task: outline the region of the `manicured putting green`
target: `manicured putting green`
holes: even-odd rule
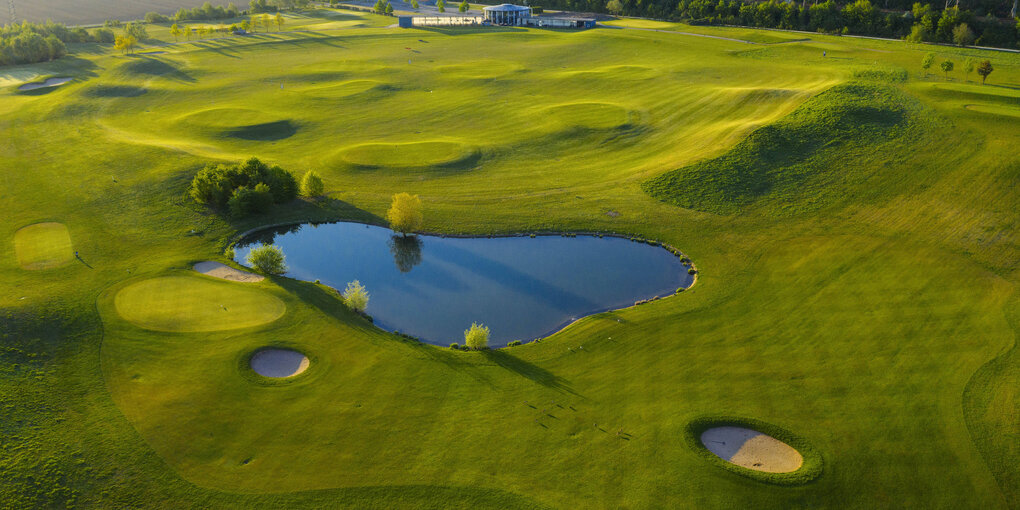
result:
[[[68,230],[64,224],[55,222],[48,222],[30,225],[20,229],[15,233],[14,242],[15,250],[18,262],[21,268],[29,270],[41,270],[61,266],[73,260],[74,256],[72,245]]]
[[[425,141],[408,143],[373,143],[353,146],[343,150],[340,154],[341,159],[350,164],[365,167],[415,167],[452,165],[470,158],[475,151],[461,143],[444,141]]]
[[[286,306],[280,299],[264,291],[247,287],[242,284],[212,281],[195,277],[167,276],[141,281],[130,285],[119,291],[115,298],[115,307],[121,317],[138,326],[146,329],[171,332],[193,332],[226,330],[256,326],[274,321],[284,314]]]
[[[180,117],[181,120],[195,127],[226,128],[234,128],[257,124],[265,124],[285,120],[268,112],[251,109],[239,108],[214,108],[195,111]]]

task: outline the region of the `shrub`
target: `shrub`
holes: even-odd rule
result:
[[[508,343],[509,348],[510,347],[523,345],[521,344],[523,343],[519,340],[515,340]]]
[[[296,197],[298,188],[296,180],[290,173],[278,166],[270,167],[256,158],[252,158],[239,165],[208,165],[197,173],[188,192],[198,202],[215,207],[228,206],[232,214],[238,217],[268,209],[268,204],[264,204],[265,196],[269,196],[269,203],[281,203],[289,201]],[[259,197],[250,197],[248,191],[241,191],[242,187],[252,191],[260,191]],[[255,200],[255,204],[239,203],[242,199],[250,201]],[[240,192],[241,198],[234,199]]]
[[[138,41],[143,41],[148,39],[148,34],[144,24],[132,22],[125,25],[124,30],[127,35],[133,37]]]
[[[93,36],[97,42],[102,43],[106,43],[110,44],[114,43],[116,38],[115,33],[111,29],[107,28],[98,28],[93,32]]]
[[[460,348],[459,344],[455,342],[453,344],[452,342],[449,346],[450,349],[459,350]]]
[[[393,196],[391,207],[387,213],[387,218],[392,229],[405,235],[420,229],[423,221],[422,208],[421,202],[417,195],[411,195],[407,193],[398,193]]]
[[[303,177],[301,183],[301,194],[308,197],[315,197],[323,195],[324,190],[324,184],[320,176],[315,171],[308,171]]]
[[[694,275],[697,271],[693,267],[688,269],[688,274]]]
[[[260,183],[253,188],[243,187],[237,188],[233,193],[227,204],[231,215],[236,218],[242,218],[254,214],[261,213],[267,211],[272,204],[273,198],[267,185]]]
[[[165,23],[169,21],[168,17],[157,12],[149,12],[145,14],[144,19],[146,23]]]
[[[682,287],[680,287],[676,289],[675,293],[679,294],[680,293],[684,292],[686,289]]]
[[[490,331],[488,327],[476,323],[472,323],[471,327],[465,331],[465,346],[471,349],[483,349],[487,347],[489,335]]]
[[[261,245],[251,249],[246,258],[247,264],[252,267],[265,274],[281,274],[287,271],[287,267],[285,263],[285,257],[281,249],[273,245]]]
[[[278,166],[268,168],[265,178],[262,182],[268,185],[272,193],[274,202],[279,203],[284,203],[292,200],[297,197],[298,191],[298,184],[294,176],[285,170]]]
[[[367,306],[369,299],[369,294],[363,285],[357,280],[349,282],[343,294],[344,302],[348,308],[357,312],[364,312]]]

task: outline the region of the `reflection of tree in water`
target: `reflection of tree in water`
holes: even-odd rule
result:
[[[282,235],[300,231],[302,224],[295,224],[293,225],[271,227],[255,232],[247,236],[238,242],[238,247],[245,247],[258,244],[273,244],[276,237]]]
[[[402,273],[407,273],[415,266],[421,263],[422,259],[422,240],[417,236],[401,236],[395,235],[390,238],[388,245],[394,257],[395,264]]]

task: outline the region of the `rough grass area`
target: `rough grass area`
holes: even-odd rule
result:
[[[176,332],[195,332],[229,330],[255,326],[271,322],[282,316],[286,310],[284,303],[278,298],[261,290],[253,289],[234,283],[222,283],[189,276],[165,276],[132,283],[117,292],[115,303],[117,313],[126,320],[140,327],[157,331]]]
[[[6,235],[0,265],[0,508],[348,508],[362,509],[675,508],[945,508],[1006,509],[1020,507],[1017,334],[1020,323],[1020,130],[1011,109],[1020,106],[1020,55],[843,37],[624,21],[620,24],[666,30],[390,29],[394,18],[342,10],[288,11],[283,31],[175,42],[166,25],[151,25],[142,51],[167,51],[155,58],[121,55],[108,45],[72,45],[66,59],[0,70],[0,203]],[[427,232],[480,235],[526,232],[614,232],[673,245],[697,263],[698,284],[677,296],[586,318],[541,341],[499,350],[467,352],[424,345],[382,331],[341,304],[334,289],[281,277],[250,284],[221,281],[190,271],[196,260],[220,260],[238,234],[263,225],[349,219],[382,225],[394,192],[420,195]],[[689,425],[702,417],[734,417],[782,426],[819,453],[823,468],[808,482],[785,486],[736,472],[687,444]],[[325,197],[296,200],[246,220],[228,220],[191,201],[186,192],[193,174],[209,163],[240,161],[253,155],[301,175],[314,169],[325,181]],[[14,244],[16,230],[47,218],[65,222],[83,259],[46,272],[22,270]],[[305,374],[272,382],[250,370],[250,354],[267,347],[299,350],[312,360]],[[300,127],[286,138],[228,136],[230,131],[284,121]],[[16,85],[49,75],[76,79],[43,95],[19,94]],[[955,73],[923,75],[917,65],[928,51],[958,62]],[[960,71],[966,58],[991,59],[996,68],[986,85]]]
[[[14,249],[18,263],[22,269],[35,270],[47,269],[61,266],[74,259],[72,242],[67,228],[64,224],[55,222],[48,222],[29,225],[18,230],[14,235]]]
[[[924,111],[917,101],[890,86],[859,82],[853,82],[834,87],[816,96],[779,122],[759,128],[724,155],[672,171],[645,182],[642,187],[655,198],[682,207],[719,214],[730,214],[758,202],[772,211],[800,212],[825,206],[854,195],[862,185],[875,186],[885,181],[900,178],[898,166],[877,164],[876,153],[894,161],[897,152],[933,127],[930,113]]]

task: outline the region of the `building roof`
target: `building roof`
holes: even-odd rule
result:
[[[484,7],[483,11],[494,12],[514,12],[529,11],[530,7],[511,4],[503,4],[499,5],[493,6],[488,6]]]

